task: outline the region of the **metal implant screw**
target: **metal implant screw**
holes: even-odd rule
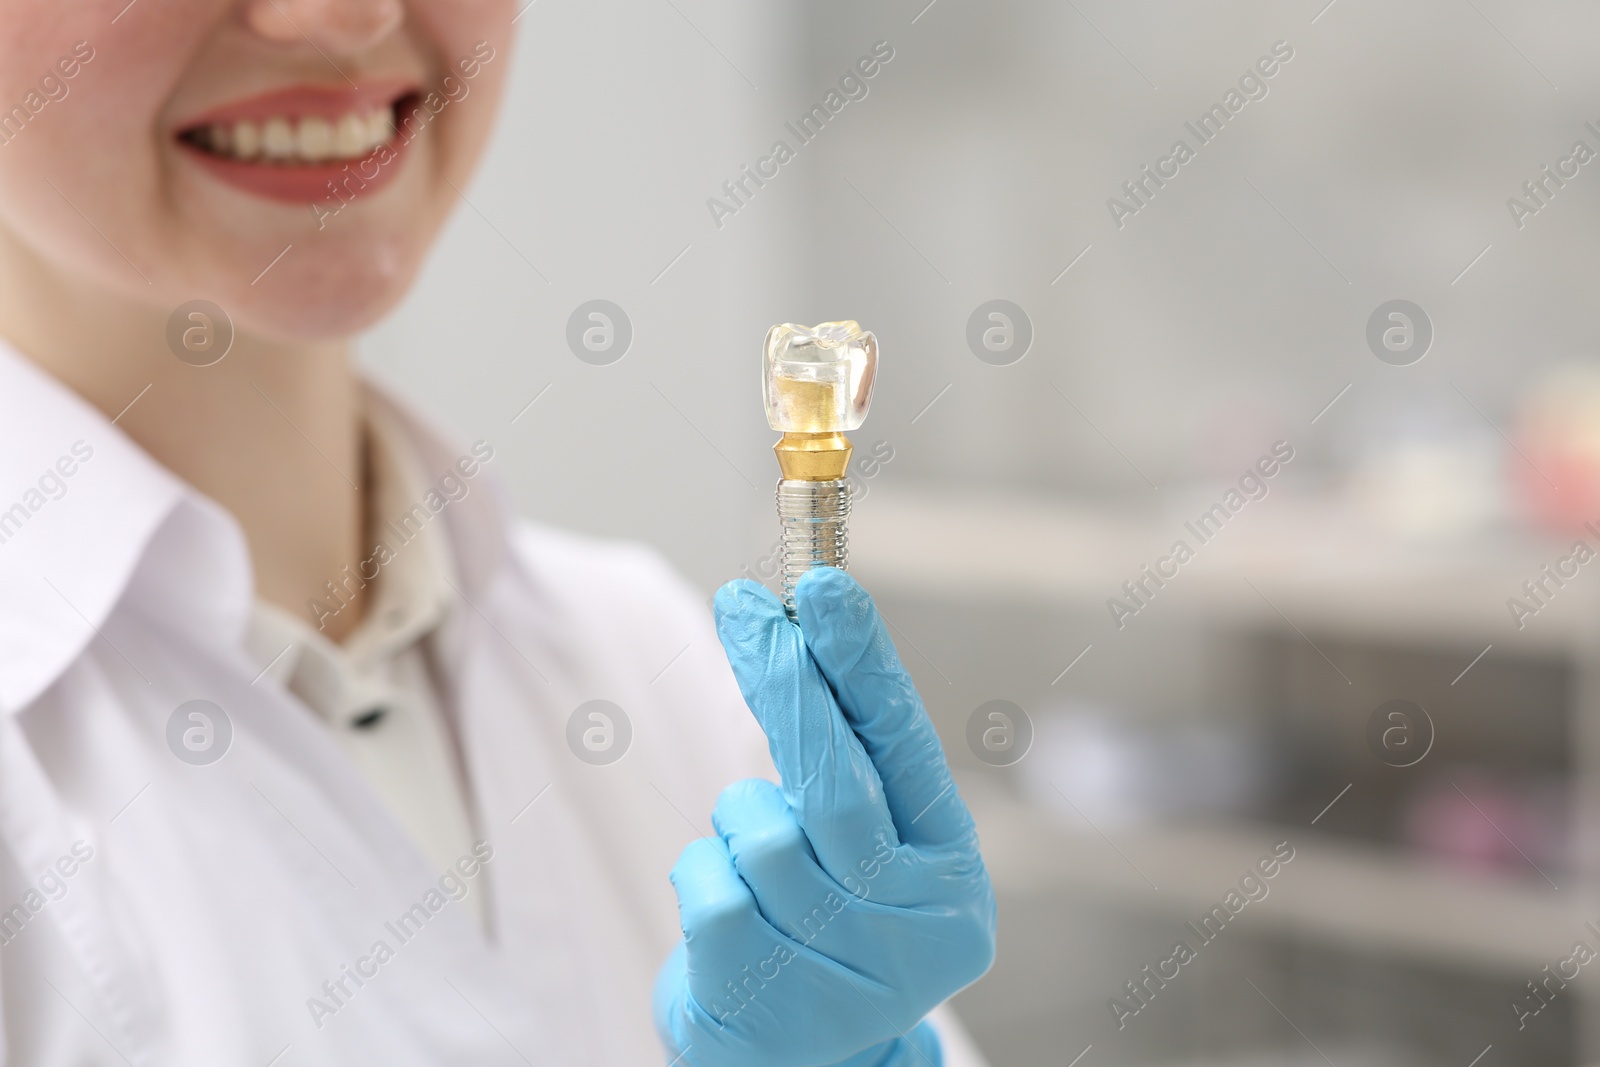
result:
[[[806,481],[786,479],[779,481],[776,493],[777,507],[782,529],[782,599],[790,620],[797,619],[795,588],[802,574],[815,567],[826,566],[847,570],[848,558],[847,522],[851,505],[851,487],[848,480]]]

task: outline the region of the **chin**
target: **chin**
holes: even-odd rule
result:
[[[381,235],[357,232],[353,230],[329,241],[309,240],[297,243],[253,284],[235,274],[215,273],[212,278],[229,277],[233,282],[214,297],[232,316],[236,328],[266,338],[288,342],[341,341],[360,333],[377,323],[402,300],[419,271],[432,236],[412,230]]]
[[[188,235],[190,254],[178,260],[205,264],[197,277],[184,278],[186,286],[224,307],[239,330],[282,342],[329,342],[347,339],[371,327],[404,298],[453,202],[453,192],[441,174],[448,169],[448,144],[421,138],[407,148],[396,142],[393,160],[347,201],[334,196],[324,171],[335,172],[336,166],[277,165],[226,160],[187,144],[176,145],[173,164],[182,203],[178,223]]]

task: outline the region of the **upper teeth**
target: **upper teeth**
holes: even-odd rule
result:
[[[392,139],[395,129],[393,108],[383,108],[362,114],[347,113],[334,122],[321,117],[304,117],[297,120],[287,117],[275,117],[259,122],[245,120],[232,123],[214,123],[197,130],[199,141],[212,152],[242,160],[263,159],[280,163],[310,163],[361,158]]]

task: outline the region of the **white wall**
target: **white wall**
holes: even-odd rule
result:
[[[488,156],[414,294],[363,346],[366,363],[463,436],[494,441],[518,510],[545,521],[600,534],[643,538],[661,547],[703,587],[730,575],[771,541],[771,487],[776,475],[759,395],[759,347],[769,322],[796,316],[781,299],[795,288],[798,267],[783,255],[800,213],[794,204],[743,217],[718,232],[704,202],[766,136],[759,109],[786,94],[792,75],[764,43],[792,35],[782,17],[730,2],[639,0],[594,4],[539,0],[521,18],[516,74]],[[621,305],[633,323],[633,345],[619,363],[594,367],[575,358],[565,341],[567,319],[578,305],[598,297]],[[513,425],[509,421],[548,384],[550,390]]]

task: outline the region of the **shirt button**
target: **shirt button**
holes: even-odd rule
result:
[[[368,730],[376,727],[385,716],[388,709],[383,706],[376,706],[358,715],[352,719],[350,724],[353,729]]]

